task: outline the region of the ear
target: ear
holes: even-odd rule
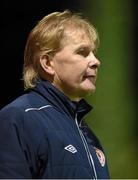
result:
[[[45,56],[40,57],[40,64],[42,68],[44,71],[45,72],[50,75],[54,75],[55,71],[54,73],[54,69],[52,65],[53,64],[52,61],[48,55],[43,55]]]

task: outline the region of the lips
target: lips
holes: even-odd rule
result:
[[[96,75],[86,75],[83,77],[87,78],[92,77],[96,77]]]
[[[95,75],[91,74],[89,75],[87,75],[83,76],[83,77],[84,80],[88,79],[94,83],[96,82],[96,75],[94,74]]]
[[[96,74],[89,74],[87,75],[82,76],[85,78],[96,78]]]

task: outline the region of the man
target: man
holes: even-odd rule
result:
[[[29,35],[25,49],[23,76],[25,88],[28,92],[11,103],[2,109],[0,113],[0,178],[33,178],[64,179],[68,178],[87,179],[98,179],[109,178],[106,160],[102,147],[94,134],[88,127],[84,121],[84,117],[92,108],[83,98],[95,91],[97,72],[100,65],[99,61],[95,56],[95,51],[97,47],[98,39],[98,35],[95,28],[86,20],[81,17],[67,10],[63,12],[56,12],[44,17],[34,28]]]

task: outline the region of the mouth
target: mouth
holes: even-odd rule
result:
[[[97,79],[96,75],[85,75],[84,77],[83,75],[83,80],[84,80],[88,79],[89,80],[94,84],[96,83],[96,79]]]

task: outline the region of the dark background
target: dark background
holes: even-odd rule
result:
[[[96,1],[97,0],[91,0],[91,8],[87,8],[88,4],[90,4],[90,1],[86,1],[82,0],[56,0],[34,1],[30,0],[26,1],[18,1],[18,2],[7,0],[1,0],[1,13],[2,11],[1,20],[1,54],[0,77],[0,108],[1,108],[10,102],[23,93],[22,71],[23,61],[23,57],[24,49],[29,32],[42,17],[52,12],[57,11],[62,11],[66,9],[69,9],[75,12],[82,12],[86,16],[91,13],[94,16],[99,18],[99,12],[94,10]],[[131,3],[131,14],[132,18],[131,23],[131,33],[129,34],[131,41],[131,60],[128,65],[131,69],[131,87],[134,101],[133,110],[133,123],[132,125],[133,129],[134,151],[128,153],[137,153],[138,147],[138,93],[138,1],[132,0]],[[127,171],[125,165],[126,163],[130,169],[130,174],[128,178],[138,178],[136,171],[138,168],[137,164],[135,164],[135,171],[133,168],[133,160],[124,162],[123,173],[118,165],[118,167],[114,167],[114,159],[110,162],[111,168],[110,166],[112,178],[124,178]],[[108,152],[110,157],[110,155],[113,152]],[[90,9],[91,12],[88,12],[87,9]],[[113,168],[117,170],[115,172]],[[115,159],[118,157],[114,157]],[[115,140],[118,141],[118,139]]]

